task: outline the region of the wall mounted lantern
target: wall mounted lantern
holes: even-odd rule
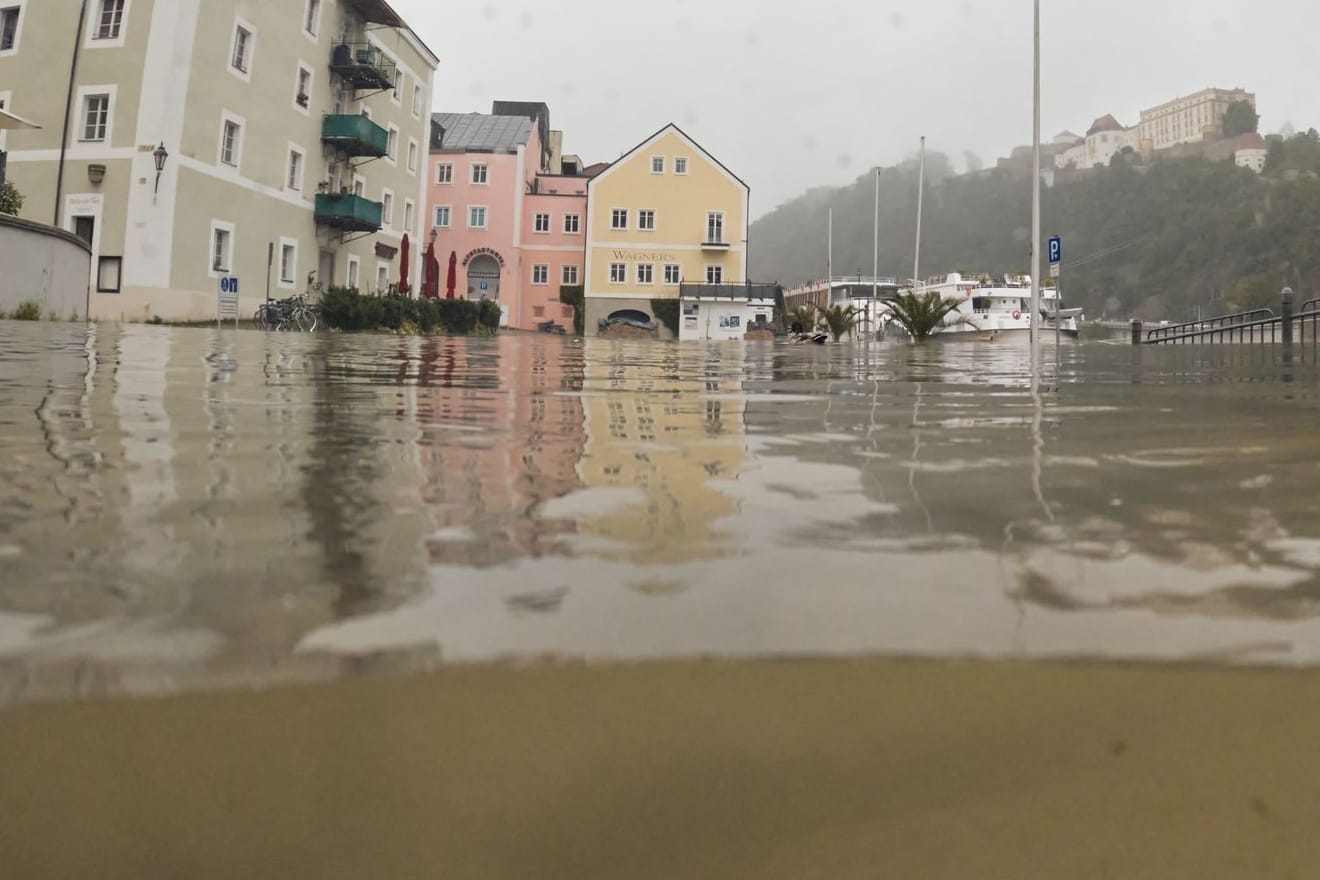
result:
[[[169,155],[162,142],[152,154],[154,159],[156,171],[155,192],[158,193],[160,177],[164,169]]]

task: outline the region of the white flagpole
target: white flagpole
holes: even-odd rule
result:
[[[1032,185],[1031,292],[1030,341],[1034,344],[1040,340],[1038,330],[1040,323],[1041,302],[1040,287],[1041,259],[1039,249],[1041,238],[1041,191],[1040,167],[1041,147],[1040,109],[1041,103],[1040,80],[1040,0],[1034,0],[1034,54],[1033,77],[1033,152]]]
[[[922,136],[920,150],[916,238],[913,277],[914,290],[920,285],[920,262],[922,219],[924,192],[925,136]]]

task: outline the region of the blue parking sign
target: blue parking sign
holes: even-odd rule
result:
[[[480,284],[480,291],[489,291],[489,283],[486,281],[482,281]]]
[[[1048,247],[1049,263],[1052,265],[1060,264],[1062,257],[1062,238],[1059,236],[1053,236],[1048,241]]]

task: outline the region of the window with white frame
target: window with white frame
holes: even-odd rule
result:
[[[549,274],[549,268],[548,264],[534,264],[532,267],[532,285],[543,286],[548,284]]]
[[[243,24],[236,24],[232,47],[230,63],[231,69],[246,76],[250,74],[254,37],[253,30]]]
[[[681,278],[681,266],[678,264],[666,264],[664,267],[664,283],[667,285],[676,285],[680,284]]]
[[[637,266],[637,283],[647,285],[653,284],[654,278],[654,265],[647,263],[639,263]]]
[[[487,225],[487,208],[480,206],[469,206],[468,227],[474,229],[484,229]]]
[[[638,229],[645,231],[654,231],[656,227],[656,211],[648,209],[638,211]]]
[[[677,175],[688,175],[688,164],[689,160],[685,157],[676,157],[674,161],[674,173]]]
[[[415,234],[414,224],[415,214],[415,204],[410,200],[405,200],[404,207],[404,231],[411,234]]]
[[[410,139],[408,147],[407,169],[411,173],[416,173],[419,149],[418,142],[414,139]]]
[[[722,267],[717,265],[708,265],[706,268],[706,284],[718,285],[723,283]]]
[[[414,85],[412,104],[412,108],[411,112],[414,117],[418,117],[421,115],[423,102],[423,89],[420,83]]]
[[[575,265],[566,265],[562,267],[561,276],[561,283],[565,285],[577,285],[579,282],[579,267]]]
[[[360,175],[353,175],[353,194],[360,198],[365,197],[365,178]]]
[[[287,189],[294,191],[302,191],[304,153],[298,148],[290,147],[289,153],[286,185]]]
[[[397,61],[395,61],[396,70],[395,79],[391,95],[392,99],[395,104],[401,104],[401,89],[406,75],[401,71],[397,71]]]
[[[662,156],[653,156],[651,159],[651,174],[663,175],[665,171],[665,158]]]
[[[626,230],[628,227],[628,209],[612,209],[611,216],[611,229],[616,231],[621,230]]]
[[[389,290],[389,266],[386,264],[378,264],[377,268],[376,283],[376,291],[381,293]]]
[[[610,283],[615,284],[621,284],[626,283],[627,273],[627,267],[625,263],[610,263]]]
[[[707,229],[705,243],[720,244],[725,243],[724,234],[724,212],[708,212],[707,217]]]
[[[470,183],[478,185],[483,185],[488,184],[488,165],[478,163],[471,165],[470,173]]]
[[[304,21],[304,29],[307,34],[316,37],[319,32],[321,7],[321,0],[307,0]]]
[[[109,93],[90,93],[83,96],[83,122],[80,140],[90,142],[103,142],[107,140],[110,115],[110,109],[111,99]]]
[[[307,112],[310,103],[314,73],[308,66],[300,62],[298,65],[295,88],[295,103],[300,110]]]
[[[436,183],[440,185],[450,185],[453,181],[453,166],[449,163],[438,163],[436,166]]]
[[[17,50],[19,43],[19,29],[22,7],[18,5],[8,5],[0,8],[0,52],[11,52]]]
[[[451,226],[451,206],[436,206],[434,216],[434,226],[438,228],[447,229]]]
[[[537,213],[534,218],[534,231],[537,233],[550,233],[551,215],[547,213]]]
[[[120,39],[122,31],[126,0],[100,0],[96,18],[93,22],[94,31],[91,39],[101,41],[114,41]]]
[[[241,156],[242,140],[242,123],[232,118],[223,119],[219,156],[220,163],[237,167]]]
[[[220,273],[229,272],[232,266],[233,228],[230,224],[222,224],[213,221],[211,233],[210,266],[212,273]]]
[[[399,133],[398,128],[391,123],[388,128],[387,155],[388,159],[392,162],[397,162],[397,152]]]
[[[291,284],[295,282],[296,272],[296,245],[285,242],[281,244],[280,267],[280,281],[286,284]]]
[[[360,280],[360,258],[356,256],[350,255],[347,260],[347,284],[349,288],[358,289]]]
[[[393,224],[393,193],[388,190],[383,190],[381,199],[382,209],[382,223],[385,228],[391,228]]]
[[[579,214],[566,214],[564,217],[564,233],[569,234],[580,234],[580,225],[581,219]]]

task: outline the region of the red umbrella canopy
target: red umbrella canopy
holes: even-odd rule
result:
[[[438,294],[439,272],[438,262],[435,256],[434,247],[434,240],[428,244],[424,257],[424,278],[422,294],[427,298],[436,298]]]
[[[455,299],[455,290],[457,282],[457,257],[456,252],[451,251],[448,268],[447,281],[447,290],[446,299]]]
[[[410,242],[408,234],[404,233],[400,246],[400,278],[397,291],[401,294],[407,294],[411,292],[411,286],[408,279],[409,275],[410,249]]]

